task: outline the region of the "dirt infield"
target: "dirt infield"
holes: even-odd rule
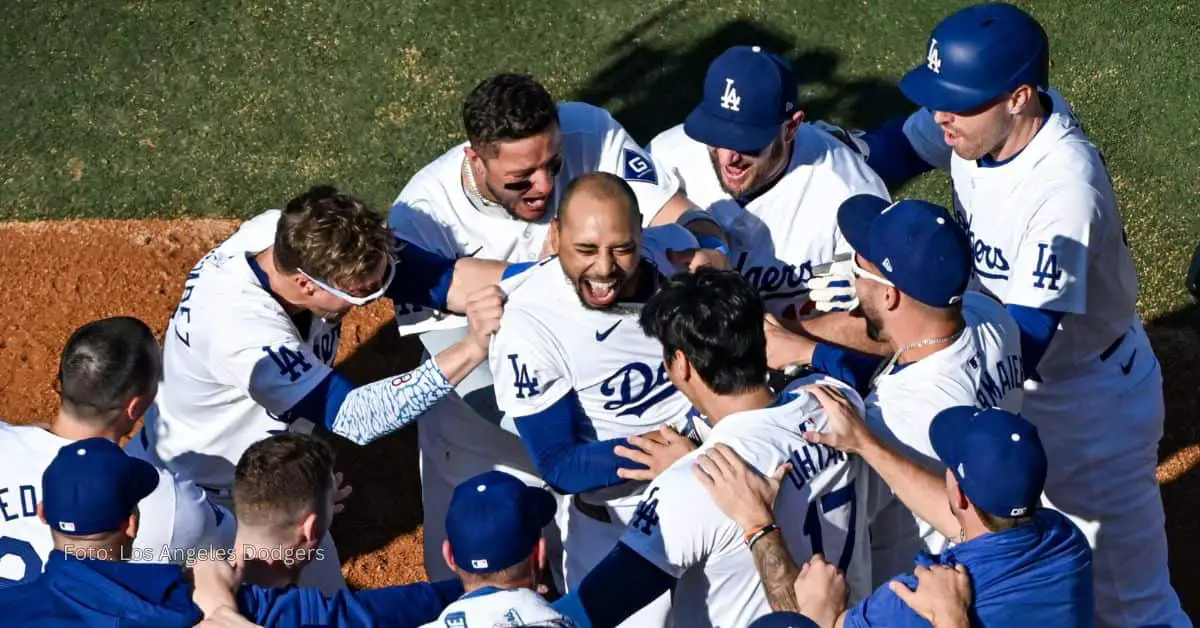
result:
[[[89,320],[114,315],[133,315],[147,322],[160,336],[179,297],[186,272],[205,251],[233,231],[237,222],[213,220],[179,221],[71,221],[0,224],[0,364],[0,417],[16,424],[49,421],[57,401],[53,386],[59,352],[70,331]],[[335,522],[333,530],[348,582],[359,588],[409,582],[423,577],[415,430],[409,429],[361,449],[330,436],[339,452],[339,466],[356,489],[343,513]],[[1173,579],[1190,614],[1200,613],[1200,562],[1195,548],[1200,547],[1200,517],[1196,517],[1200,485],[1193,467],[1200,459],[1200,402],[1196,374],[1200,372],[1200,331],[1168,315],[1148,325],[1165,374],[1168,416],[1159,470],[1168,517]],[[353,381],[370,381],[415,365],[419,350],[412,342],[402,342],[390,324],[390,306],[380,302],[346,318],[338,361]]]

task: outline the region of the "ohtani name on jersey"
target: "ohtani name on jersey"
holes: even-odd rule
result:
[[[797,490],[802,489],[808,482],[825,470],[836,463],[846,462],[847,458],[845,453],[823,444],[808,444],[798,449],[793,451],[789,457],[791,468],[787,474],[789,479]],[[805,430],[803,423],[800,427],[801,431]]]
[[[972,228],[973,219],[968,218],[960,211],[956,211],[957,220],[969,237],[972,244],[975,270],[978,275],[985,278],[1007,280],[1010,269],[1010,265],[1001,248],[989,244],[975,234]]]
[[[644,412],[677,392],[676,388],[670,382],[665,364],[659,363],[656,370],[649,365],[639,362],[632,362],[621,367],[600,384],[600,392],[607,399],[602,406],[605,410],[616,411],[616,417],[629,415],[640,417]]]
[[[1025,377],[1021,360],[1017,355],[1011,354],[994,363],[999,382],[987,369],[981,369],[979,387],[976,392],[978,405],[984,408],[1001,406],[1002,401],[1009,391],[1023,386]],[[976,358],[972,358],[971,365],[976,367],[980,361]]]
[[[37,494],[34,485],[20,485],[14,489],[10,487],[0,488],[0,520],[7,522],[23,517],[37,517]]]
[[[808,292],[807,283],[813,275],[811,262],[806,261],[798,266],[790,264],[783,264],[764,266],[747,266],[749,252],[743,252],[738,255],[734,269],[740,274],[767,300],[789,298],[803,295]]]

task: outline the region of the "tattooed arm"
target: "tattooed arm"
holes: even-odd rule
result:
[[[797,602],[794,586],[800,571],[790,554],[781,533],[777,529],[758,538],[751,548],[756,568],[763,582],[765,594],[773,611],[783,611],[800,612]]]

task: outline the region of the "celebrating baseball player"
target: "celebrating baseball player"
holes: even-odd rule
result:
[[[103,437],[115,442],[127,437],[154,399],[160,375],[160,349],[150,329],[142,321],[127,317],[114,317],[85,324],[72,333],[62,351],[57,381],[61,402],[59,411],[47,430],[37,426],[13,426],[0,422],[0,460],[5,461],[0,497],[0,587],[32,581],[39,576],[54,546],[50,528],[37,516],[37,505],[45,498],[40,494],[42,473],[65,445],[78,440]],[[158,480],[153,490],[137,503],[142,522],[126,561],[181,564],[202,550],[232,546],[236,521],[230,512],[208,500],[205,493],[192,482],[179,479],[166,470],[158,469]]]
[[[693,263],[725,263],[714,249],[727,253],[721,230],[684,196],[674,175],[654,162],[606,110],[579,102],[556,103],[543,86],[529,76],[502,73],[478,83],[464,102],[462,113],[467,141],[457,145],[417,173],[400,192],[389,214],[389,224],[399,237],[443,256],[503,260],[513,263],[534,262],[547,254],[549,223],[558,211],[567,182],[589,172],[608,172],[624,179],[636,195],[645,226],[686,224],[709,250],[696,252]],[[437,416],[418,430],[424,518],[425,566],[431,578],[452,577],[441,558],[445,513],[453,488],[466,479],[495,467],[537,486],[542,484],[508,420],[502,430],[489,372],[480,368],[457,387],[460,392],[431,410]],[[397,319],[402,335],[422,333],[422,341],[431,354],[461,339],[463,322],[457,317],[444,318],[431,310],[397,303]],[[551,538],[551,555],[558,556],[558,544]]]
[[[937,412],[952,406],[1002,407],[1015,413],[1021,409],[1023,379],[1019,327],[1000,303],[982,293],[967,290],[973,271],[971,242],[947,209],[920,200],[903,200],[892,203],[873,195],[857,195],[845,200],[838,212],[838,225],[856,253],[850,262],[856,278],[855,295],[871,341],[883,342],[891,356],[889,360],[857,353],[784,331],[774,323],[768,324],[768,346],[777,366],[803,364],[853,385],[865,398],[867,423],[881,436],[927,468],[941,468],[929,439],[929,423]],[[872,522],[874,580],[876,585],[908,566],[915,551],[942,552],[949,541],[927,522],[913,516],[895,499]]]
[[[761,292],[772,315],[789,321],[809,313],[808,284],[814,268],[850,251],[837,228],[836,215],[839,202],[857,193],[889,197],[883,182],[855,151],[816,125],[804,123],[804,113],[798,106],[798,83],[787,60],[759,47],[738,46],[725,51],[708,67],[703,99],[683,123],[659,134],[646,147],[656,161],[681,180],[690,200],[708,211],[727,232],[730,243],[730,263]]]
[[[924,50],[925,59],[902,79],[900,89],[921,109],[906,119],[865,135],[870,164],[892,185],[935,167],[951,172],[957,216],[972,239],[976,280],[1005,304],[1021,328],[1026,393],[1022,413],[1038,426],[1050,462],[1046,500],[1073,518],[1094,546],[1098,624],[1103,626],[1190,625],[1170,584],[1164,512],[1155,474],[1158,443],[1163,433],[1164,407],[1161,370],[1136,310],[1138,282],[1109,174],[1101,154],[1062,95],[1049,87],[1049,45],[1046,33],[1033,17],[1010,4],[973,5],[947,17],[933,30]]]
[[[554,520],[557,504],[554,496],[543,489],[529,486],[511,475],[492,470],[469,479],[455,489],[447,515],[446,528],[449,535],[443,546],[443,559],[463,583],[464,595],[446,608],[435,622],[427,624],[425,628],[440,628],[475,625],[496,628],[514,628],[532,623],[564,619],[535,589],[546,566],[546,542],[542,531]]]
[[[315,188],[289,201],[285,209],[268,211],[242,225],[236,233],[203,257],[188,275],[180,302],[169,324],[164,345],[164,377],[140,438],[131,442],[131,451],[198,483],[217,503],[228,504],[235,465],[248,445],[307,420],[361,444],[405,426],[452,390],[453,386],[485,358],[488,341],[498,322],[502,300],[495,284],[469,295],[472,289],[500,281],[502,262],[443,259],[408,244],[397,247],[383,220],[357,200],[330,188]],[[367,304],[382,296],[468,313],[470,334],[407,374],[356,387],[331,367],[339,345],[341,319],[352,307]],[[329,577],[302,581],[328,591],[342,583],[336,551],[327,535],[323,560],[313,562],[327,570]]]
[[[691,403],[671,385],[663,366],[661,345],[638,330],[637,315],[640,305],[658,288],[661,266],[649,261],[656,251],[643,247],[642,222],[633,188],[620,177],[606,173],[590,173],[573,180],[564,191],[552,232],[558,254],[523,273],[521,285],[509,295],[501,325],[488,355],[499,407],[510,417],[541,478],[558,493],[573,496],[556,517],[563,536],[563,569],[568,591],[607,553],[631,518],[645,483],[624,481],[619,469],[643,467],[615,454],[614,446],[627,444],[626,437],[648,433],[668,423],[681,433],[689,433]],[[630,626],[662,625],[669,607],[666,595],[631,621]],[[688,440],[672,431],[677,441]]]
[[[867,595],[871,588],[868,527],[873,486],[865,462],[804,441],[804,432],[824,429],[824,416],[817,400],[804,391],[773,394],[767,386],[766,340],[762,324],[766,306],[753,287],[734,271],[701,270],[668,278],[641,311],[640,328],[659,341],[669,381],[691,401],[712,427],[700,449],[677,461],[651,482],[614,549],[557,607],[574,618],[585,619],[593,626],[613,626],[672,587],[675,626],[745,626],[777,604],[788,608],[796,572],[758,576],[755,547],[780,542],[780,531],[800,563],[815,553],[826,553],[847,573],[854,599]],[[695,460],[718,443],[759,471],[770,474],[787,461],[792,464],[775,505],[777,527],[770,520],[741,524],[725,516],[713,501],[701,498],[706,468]]]

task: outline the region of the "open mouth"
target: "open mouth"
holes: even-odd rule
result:
[[[530,210],[537,211],[545,210],[547,198],[545,197],[537,197],[535,198],[523,198],[522,200]]]
[[[581,292],[588,304],[595,306],[605,306],[610,305],[615,302],[620,283],[616,278],[604,280],[587,278],[583,278],[580,282],[582,288]]]
[[[724,177],[728,183],[735,184],[743,182],[749,174],[749,166],[739,166],[727,165],[722,167],[722,172]]]

